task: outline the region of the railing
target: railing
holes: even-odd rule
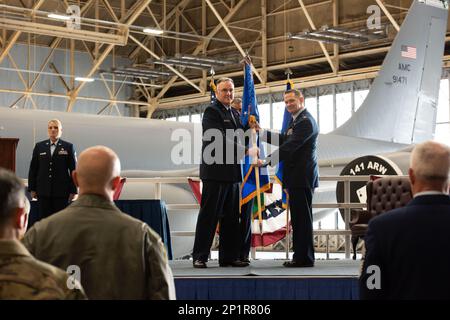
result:
[[[334,235],[341,235],[345,236],[345,258],[349,260],[351,252],[351,243],[350,239],[351,233],[349,224],[350,220],[350,209],[366,208],[366,203],[350,203],[350,182],[361,181],[368,181],[371,176],[322,176],[318,179],[321,181],[340,181],[344,182],[344,203],[313,203],[313,208],[329,208],[344,209],[344,216],[345,230],[339,229],[336,224],[335,229],[323,230],[314,230],[314,235],[324,235],[327,237],[326,248],[326,252],[327,260],[329,257],[329,236]],[[162,184],[181,184],[188,183],[188,179],[199,181],[198,177],[159,177],[155,178],[127,178],[127,183],[150,183],[155,184],[155,191],[154,195],[155,199],[161,199],[162,193]],[[166,204],[168,210],[200,209],[198,204]],[[192,231],[172,231],[171,236],[194,236],[196,232]],[[287,244],[287,251],[289,247]]]
[[[329,236],[334,235],[341,235],[345,236],[345,258],[349,260],[351,252],[351,240],[350,242],[351,233],[349,224],[350,220],[350,209],[366,208],[366,203],[350,203],[350,182],[361,181],[368,181],[371,176],[323,176],[319,177],[319,181],[340,181],[344,182],[344,203],[313,203],[312,208],[329,208],[344,209],[344,216],[345,230],[339,229],[336,223],[335,229],[322,230],[314,230],[314,235],[325,236],[327,237],[326,244],[326,257],[329,258]],[[162,184],[187,184],[189,178],[195,181],[199,181],[199,177],[157,177],[155,178],[127,178],[127,184],[136,183],[148,183],[155,184],[154,198],[161,200],[162,196]],[[198,209],[201,207],[197,204],[166,204],[166,208],[169,210],[187,210]],[[194,236],[196,232],[192,231],[171,231],[171,236]],[[289,246],[287,243],[286,247],[287,253],[289,249]],[[24,183],[26,184],[28,180],[24,179]]]

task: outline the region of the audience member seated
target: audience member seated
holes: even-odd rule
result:
[[[414,198],[408,205],[385,213],[370,220],[368,230],[365,237],[366,249],[366,255],[360,280],[360,296],[364,299],[450,299],[450,254],[450,234],[449,230],[450,218],[449,176],[450,172],[450,148],[446,146],[435,142],[429,141],[416,146],[412,152],[409,173],[412,191]]]
[[[25,233],[30,205],[26,198],[22,182],[10,171],[0,168],[0,299],[24,299],[28,300],[57,299],[86,299],[80,284],[73,279],[69,280],[66,272],[48,264],[35,259],[19,241]],[[68,283],[74,283],[73,289],[68,289]]]
[[[365,210],[359,209],[351,210],[352,218],[350,222],[351,238],[354,254],[352,259],[356,259],[356,250],[359,239],[364,239],[370,219],[391,210],[405,206],[411,201],[412,197],[410,181],[407,177],[396,176],[378,177],[372,176],[370,181],[366,184],[367,198],[367,209]]]
[[[76,169],[73,173],[73,179],[79,190],[79,198],[65,209],[37,223],[26,233],[24,241],[26,246],[37,258],[62,268],[66,268],[71,265],[79,267],[81,282],[86,291],[87,296],[91,299],[175,299],[175,291],[174,282],[164,246],[159,235],[146,224],[120,211],[113,203],[113,195],[120,182],[120,162],[113,150],[103,146],[95,146],[87,149],[80,154]]]

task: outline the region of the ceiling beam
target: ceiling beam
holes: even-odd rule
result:
[[[319,44],[324,54],[334,73],[337,73],[337,70],[333,62],[332,61],[330,56],[325,46],[322,42],[319,42]],[[316,30],[316,27],[310,16],[306,7],[304,4],[303,0],[298,0],[299,3],[302,8],[305,15],[309,23],[312,30]]]
[[[379,6],[383,11],[390,21],[396,30],[398,32],[400,29],[399,25],[397,23],[386,7],[382,2],[381,0],[376,0],[376,1]]]
[[[140,13],[145,10],[146,6],[150,4],[152,0],[141,0],[135,2],[133,6],[128,11],[124,18],[121,19],[121,22],[126,21],[124,24],[124,27],[128,27],[139,17]],[[103,62],[114,47],[114,44],[109,44],[107,48],[103,52],[96,60],[93,65],[91,69],[84,77],[89,78],[95,73],[98,68]],[[70,93],[70,97],[67,108],[67,111],[70,112],[72,111],[73,107],[79,93],[86,83],[87,82],[82,82]]]
[[[111,17],[113,18],[115,22],[119,22],[119,20],[110,4],[108,0],[102,0],[102,1],[104,4]]]
[[[188,25],[191,30],[195,35],[199,35],[196,29],[195,28],[186,16],[181,10],[178,10],[178,12],[181,18],[183,18],[183,19],[187,25]]]
[[[267,67],[267,72],[278,70],[282,70],[288,68],[293,68],[313,64],[317,64],[327,62],[325,57],[321,56],[303,60],[273,65]],[[388,51],[390,48],[390,44],[389,46],[361,51],[351,52],[339,55],[341,60],[351,58],[370,55],[383,53]],[[243,74],[242,70],[218,74],[216,74],[216,77],[233,77],[242,76]],[[182,81],[172,84],[173,87],[186,85],[186,82]],[[200,77],[195,79],[189,79],[196,83],[200,81]]]
[[[27,95],[34,96],[53,97],[58,98],[69,100],[70,96],[60,93],[38,92],[36,91],[30,92],[26,90],[8,89],[0,88],[0,93],[7,93]],[[122,104],[136,105],[143,106],[147,105],[147,103],[143,101],[125,100],[113,100],[105,98],[95,97],[77,96],[77,100],[89,101],[98,102],[113,102],[117,103]]]
[[[278,11],[279,9],[284,7],[284,3],[282,5],[267,13],[267,17],[273,17],[279,15],[284,15],[288,13],[298,11],[302,11],[302,7],[297,7],[280,11]],[[261,16],[257,15],[259,16],[255,16],[238,20],[228,23],[229,26],[248,22],[255,20],[260,20]],[[332,4],[332,0],[327,0],[325,1],[308,4],[307,3],[306,7],[309,8],[320,6]]]
[[[322,85],[339,83],[364,79],[373,79],[378,73],[380,66],[376,67],[373,67],[342,72],[337,74],[329,73],[323,75],[303,78],[291,78],[295,85],[295,87],[301,87],[302,89]],[[176,97],[161,99],[159,105],[159,109],[172,109],[184,106],[190,106],[203,103],[208,103],[210,98],[207,96],[201,96],[197,94],[194,94],[181,97]],[[263,94],[281,92],[285,91],[286,85],[285,80],[278,80],[280,81],[268,82],[265,87],[260,84],[255,85],[255,94]],[[242,93],[243,87],[239,87],[234,89],[236,94]]]
[[[263,83],[267,83],[267,63],[268,59],[267,50],[267,0],[261,0],[261,13],[262,17],[261,26],[261,44],[262,62],[262,70],[261,75],[263,79]]]
[[[22,31],[15,31],[8,41],[7,45],[6,46],[3,50],[0,55],[0,65],[4,59],[8,54],[11,49],[14,45],[19,37],[22,33]],[[38,0],[34,5],[32,8],[32,10],[30,13],[31,15],[33,12],[33,11],[38,10],[43,4],[45,0]]]
[[[167,20],[168,20],[178,11],[176,10],[181,10],[187,6],[191,0],[182,0],[178,5],[171,10],[168,14],[164,16],[162,20],[159,24],[158,26],[159,28],[162,23],[164,27],[165,25]],[[129,55],[130,60],[131,59],[135,59],[142,49],[140,46],[137,46]],[[146,38],[141,42],[145,45],[146,45],[148,40],[149,40],[155,37],[153,36],[146,36]]]
[[[332,7],[333,5],[333,11],[332,9],[333,15],[333,26],[336,27],[339,25],[339,0],[333,0]],[[339,45],[334,43],[333,48],[334,53],[333,58],[333,63],[335,67],[335,72],[338,72],[340,67],[339,62]]]
[[[164,64],[166,67],[183,79],[189,84],[193,87],[200,92],[202,92],[202,90],[196,85],[192,82],[180,72],[169,64]],[[152,51],[146,47],[139,41],[131,35],[129,35],[129,38],[134,41],[134,42],[140,46],[154,58],[158,60],[161,60],[161,58],[156,54]]]
[[[243,57],[245,57],[248,55],[242,48],[220,15],[212,4],[210,0],[205,0],[211,10],[219,21],[223,28],[227,33]],[[264,80],[256,69],[252,63],[251,65],[251,69],[252,67],[253,72],[257,77],[261,83],[264,83]]]
[[[65,26],[59,26],[41,23],[4,18],[0,18],[0,28],[4,28],[12,30],[22,30],[20,32],[24,32],[48,36],[68,38],[72,40],[81,40],[93,42],[104,43],[119,45],[126,45],[127,41],[127,35],[128,31],[124,28],[119,28],[115,29],[116,33],[112,34],[101,32],[86,30],[69,29]]]
[[[213,37],[221,30],[222,26],[221,24],[217,24],[212,31],[209,32],[206,39],[204,38],[202,39],[192,53],[192,55],[196,55],[203,51],[206,51],[212,37]],[[242,0],[237,4],[233,8],[223,19],[226,24],[242,6],[246,1]],[[171,87],[175,82],[178,76],[173,76],[169,81],[164,87],[158,94],[157,97],[159,99],[163,97],[164,95]]]
[[[30,84],[30,89],[33,89],[38,80],[42,74],[42,72],[45,68],[53,55],[54,52],[57,46],[58,46],[62,39],[61,38],[57,38],[56,41],[53,42],[50,48],[50,51],[42,64],[39,72],[36,76],[31,85]]]
[[[300,78],[291,78],[297,88],[299,87],[302,89],[325,85],[335,84],[353,81],[375,78],[381,68],[381,64],[377,66],[342,71],[337,74],[331,73],[324,74]],[[159,105],[159,109],[172,109],[187,106],[192,106],[197,104],[208,103],[210,98],[207,96],[202,96],[198,94],[194,94],[181,97],[174,97],[161,99]],[[278,80],[280,81],[269,82],[266,86],[260,85],[262,84],[255,85],[255,94],[264,94],[282,92],[285,90],[286,85],[284,80]],[[450,68],[450,55],[446,55],[442,59],[444,63],[443,68]],[[235,88],[236,93],[242,93],[243,87]]]

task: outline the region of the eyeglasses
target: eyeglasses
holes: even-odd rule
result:
[[[59,129],[59,127],[57,126],[49,126],[48,129]]]

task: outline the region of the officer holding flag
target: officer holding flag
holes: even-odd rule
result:
[[[283,185],[288,191],[293,232],[293,259],[284,263],[284,267],[314,267],[313,225],[312,210],[312,201],[314,189],[318,187],[318,167],[316,150],[319,131],[316,121],[306,109],[304,103],[304,98],[300,91],[295,89],[291,89],[284,92],[284,100],[287,110],[292,116],[286,133],[279,134],[274,132],[261,130],[258,124],[252,125],[259,131],[262,139],[269,143],[279,145],[278,149],[262,161],[258,161],[258,166],[275,165],[282,161],[284,162],[283,171]]]

